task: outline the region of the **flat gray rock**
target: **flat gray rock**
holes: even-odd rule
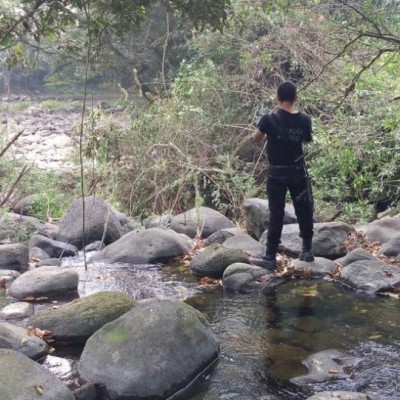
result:
[[[157,228],[151,228],[142,230],[129,232],[115,242],[107,246],[101,251],[93,256],[89,261],[100,261],[105,260],[110,263],[150,264],[149,263],[165,262],[177,256],[189,253],[191,251],[193,242],[188,236],[179,234],[172,230],[168,230]]]
[[[34,312],[34,307],[31,303],[23,302],[17,302],[9,305],[3,308],[0,312],[0,317],[2,317],[6,319],[12,319],[23,318],[31,316]]]
[[[378,258],[374,256],[366,250],[362,248],[358,248],[351,251],[351,252],[340,258],[335,260],[336,263],[343,267],[344,267],[354,262],[358,261],[375,260],[375,261],[379,260]]]
[[[357,358],[336,350],[326,350],[314,354],[306,358],[303,363],[309,371],[308,375],[292,378],[290,381],[295,384],[301,385],[347,379],[350,377],[351,372],[361,360]]]
[[[276,275],[272,272],[263,268],[245,263],[234,263],[227,267],[224,272],[223,277],[223,288],[231,292],[242,292],[257,286],[257,287],[263,285],[260,283],[256,286],[256,282],[262,277],[268,276],[272,276]]]
[[[313,276],[322,276],[329,275],[333,274],[337,267],[336,263],[333,261],[325,258],[319,257],[315,257],[315,260],[312,262],[308,262],[302,261],[295,259],[291,261],[290,266],[295,268],[298,271],[310,271]]]
[[[43,367],[22,354],[12,350],[0,349],[0,386],[1,400],[75,400],[72,392],[57,378]]]
[[[329,222],[325,223],[314,223],[313,252],[315,256],[331,259],[335,259],[345,255],[345,251],[342,247],[343,242],[346,240],[353,229],[350,225],[342,222]],[[284,225],[282,232],[280,250],[296,256],[301,252],[302,244],[302,240],[299,236],[299,227],[297,223],[293,224]],[[266,244],[267,236],[267,230],[262,236],[260,240],[261,243]]]
[[[230,249],[222,245],[214,244],[205,248],[194,256],[189,265],[189,267],[194,274],[201,277],[222,278],[225,269],[230,265],[238,262],[242,263],[246,263],[249,258],[245,252],[239,249]]]
[[[33,335],[29,335],[27,330],[25,329],[7,322],[0,322],[0,349],[9,349],[20,352],[30,358],[37,360],[47,355],[49,346],[39,337]]]
[[[389,291],[400,283],[400,268],[386,263],[380,260],[368,260],[364,261],[356,261],[343,268],[341,272],[340,280],[352,287],[358,290],[373,294],[380,292]]]
[[[170,228],[178,233],[182,233],[194,239],[198,232],[202,238],[206,238],[221,229],[235,227],[235,224],[222,214],[216,210],[206,207],[200,207],[191,209],[185,212],[172,217],[170,224]]]
[[[43,266],[26,272],[13,281],[10,287],[10,295],[15,298],[19,299],[23,299],[29,296],[37,297],[44,296],[48,297],[61,296],[77,290],[79,279],[78,273],[69,270],[51,266]]]
[[[224,241],[223,245],[228,248],[241,250],[255,257],[262,257],[265,253],[266,247],[258,241],[254,239],[248,234],[243,233],[231,237]]]

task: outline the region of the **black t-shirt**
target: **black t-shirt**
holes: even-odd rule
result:
[[[268,114],[263,116],[258,123],[258,129],[263,133],[267,135],[267,157],[271,165],[291,165],[295,163],[294,160],[303,155],[302,143],[312,141],[312,126],[310,117],[301,112],[292,114],[282,109],[278,109],[275,113],[279,113],[279,119]],[[277,126],[278,123],[286,129],[290,143],[282,139],[280,135],[280,130]],[[272,123],[271,118],[274,118]]]

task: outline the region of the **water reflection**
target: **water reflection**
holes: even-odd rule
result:
[[[295,281],[280,286],[273,296],[264,297],[257,293],[237,296],[221,294],[221,298],[213,297],[202,310],[209,318],[222,346],[222,355],[219,365],[207,382],[207,387],[191,400],[242,399],[276,399],[285,400],[304,399],[318,391],[331,390],[363,391],[383,400],[398,400],[400,337],[398,328],[400,320],[399,304],[391,299],[376,298],[354,293],[332,282]],[[317,352],[335,348],[364,359],[354,372],[352,379],[302,387],[290,384],[289,379],[306,374],[307,370],[301,362],[308,356]]]

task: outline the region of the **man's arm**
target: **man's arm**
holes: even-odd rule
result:
[[[258,129],[253,133],[252,138],[253,142],[257,143],[257,144],[263,141],[265,137],[264,133],[263,133]]]

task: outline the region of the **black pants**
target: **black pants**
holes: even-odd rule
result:
[[[280,242],[283,225],[285,202],[286,194],[288,189],[292,200],[300,231],[300,236],[304,239],[311,239],[313,235],[313,211],[307,196],[300,196],[306,189],[306,180],[303,174],[296,169],[291,170],[283,168],[279,169],[270,168],[270,171],[267,182],[267,192],[269,203],[269,207],[270,213],[267,240],[268,247],[272,248],[272,251],[276,249]]]

